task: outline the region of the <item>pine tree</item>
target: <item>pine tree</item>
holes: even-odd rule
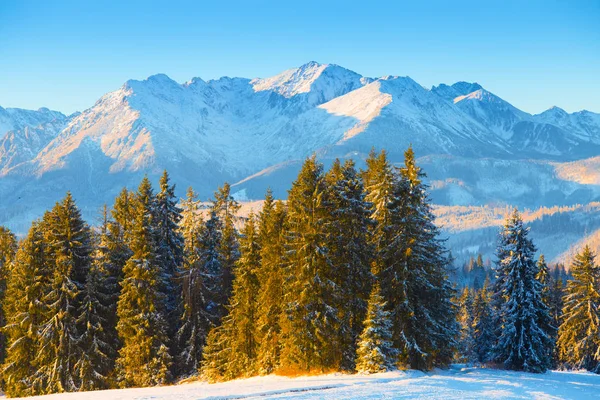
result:
[[[581,253],[577,254],[570,269],[574,279],[568,281],[564,301],[564,321],[560,327],[559,331],[558,346],[560,359],[575,368],[583,368],[596,373],[600,373],[600,268],[595,262],[595,255],[587,245]]]
[[[180,358],[182,362],[182,372],[187,373],[194,373],[200,366],[202,360],[203,352],[209,352],[203,348],[208,344],[209,332],[217,332],[211,328],[219,326],[221,317],[221,310],[223,271],[223,258],[220,252],[222,240],[221,234],[222,230],[221,220],[211,209],[209,216],[200,232],[197,239],[184,233],[186,240],[186,255],[182,276],[184,313],[182,319],[182,324],[177,335],[180,345]],[[184,216],[184,220],[189,219],[188,210],[197,208],[197,203],[187,206]],[[191,244],[187,240],[197,240],[197,244]],[[211,338],[211,347],[215,341]]]
[[[15,256],[17,249],[17,243],[14,234],[4,227],[0,225],[0,328],[2,328],[5,324],[5,316],[3,306],[7,286],[8,270],[10,264]],[[3,363],[5,355],[6,341],[4,333],[0,330],[0,365]],[[0,391],[2,388],[2,380],[0,374]]]
[[[374,233],[376,252],[375,271],[382,286],[382,293],[392,314],[394,341],[395,345],[400,351],[400,361],[411,368],[424,370],[447,365],[451,360],[454,350],[457,328],[455,316],[455,307],[451,300],[454,292],[447,278],[449,260],[436,226],[427,195],[427,186],[421,181],[425,176],[415,162],[414,154],[410,148],[405,153],[405,165],[397,174],[393,174],[384,154],[379,156],[376,164],[370,163],[376,174],[372,171],[368,174],[372,180],[367,198],[373,203],[372,217],[378,223]],[[373,176],[379,176],[382,181],[373,180]]]
[[[270,190],[266,194],[264,205],[259,216],[259,240],[261,251],[261,264],[257,273],[260,289],[258,296],[257,321],[257,339],[259,346],[257,353],[256,368],[260,374],[269,374],[273,372],[279,367],[281,330],[280,321],[282,310],[282,306],[284,275],[283,270],[285,255],[284,243],[286,211],[283,201],[275,201]]]
[[[215,345],[208,346],[204,354],[203,374],[212,381],[234,379],[240,377],[253,375],[255,371],[255,363],[258,345],[255,325],[259,285],[256,272],[260,264],[260,250],[254,216],[250,214],[241,235],[241,256],[236,264],[231,301],[228,307],[230,313],[225,317],[221,326],[216,329],[214,341],[210,341]]]
[[[236,263],[240,256],[238,237],[239,236],[235,224],[237,217],[236,215],[240,207],[236,200],[231,195],[231,189],[230,184],[226,183],[214,193],[215,198],[212,205],[212,210],[221,222],[221,239],[220,250],[222,261],[222,283],[221,294],[219,302],[219,314],[221,318],[227,313],[225,308],[232,290],[233,272]]]
[[[162,270],[160,266],[157,252],[154,196],[149,180],[146,176],[139,186],[136,198],[135,217],[132,234],[131,247],[133,254],[124,267],[124,277],[117,309],[118,319],[117,330],[122,344],[117,361],[121,386],[151,386],[168,382],[170,378],[171,357],[169,353],[166,314],[166,299],[162,290]]]
[[[160,190],[156,195],[155,206],[156,242],[158,255],[162,272],[162,278],[161,288],[166,299],[166,313],[169,329],[169,336],[173,337],[180,319],[180,313],[178,309],[181,287],[177,278],[183,263],[183,251],[184,241],[179,230],[179,223],[182,217],[181,210],[177,205],[177,200],[175,196],[175,185],[170,185],[167,171],[165,170],[160,179]]]
[[[48,250],[44,242],[43,233],[39,222],[34,222],[27,235],[20,243],[13,262],[9,265],[6,296],[4,300],[4,309],[6,313],[6,325],[3,330],[7,336],[6,358],[2,368],[2,374],[5,393],[10,397],[16,397],[40,394],[33,386],[33,380],[36,370],[35,360],[38,349],[39,338],[38,331],[43,319],[45,308],[40,300],[43,296],[49,283]]]
[[[385,303],[383,298],[380,293],[380,288],[378,284],[374,284],[368,303],[368,309],[363,331],[360,336],[357,352],[356,369],[358,373],[371,373],[384,372],[393,369],[397,360],[397,351],[394,347],[392,341],[392,325],[389,312],[385,310]]]
[[[334,267],[332,278],[336,285],[340,290],[336,307],[339,313],[340,322],[341,348],[337,357],[341,357],[340,366],[346,370],[354,370],[355,355],[358,338],[362,331],[367,309],[367,304],[373,278],[370,270],[373,259],[373,250],[369,238],[369,232],[371,225],[369,205],[365,200],[364,188],[355,168],[352,160],[346,161],[343,167],[337,159],[326,176],[327,187],[326,206],[329,218],[327,229],[329,257]]]
[[[487,364],[491,359],[491,353],[494,345],[495,339],[492,314],[492,310],[490,302],[489,281],[486,280],[482,289],[478,291],[475,297],[473,310],[474,316],[474,330],[473,334],[474,342],[474,350],[476,357],[476,361],[481,364]]]
[[[202,317],[204,310],[199,309],[205,305],[202,296],[202,278],[200,274],[200,239],[202,232],[203,221],[200,212],[200,205],[195,192],[189,187],[187,193],[186,200],[182,201],[182,217],[180,225],[180,233],[184,242],[183,262],[179,277],[182,288],[181,304],[180,309],[182,310],[181,323],[177,335],[179,354],[177,360],[180,372],[184,375],[189,375],[195,373],[200,363],[203,344],[210,324],[208,320]]]
[[[520,215],[516,208],[502,229],[500,236],[500,242],[496,253],[498,258],[496,293],[497,298],[501,299],[499,310],[499,319],[501,328],[497,343],[494,350],[495,359],[508,369],[521,370],[528,372],[545,372],[551,365],[553,343],[551,335],[546,329],[550,325],[550,316],[547,307],[542,300],[543,285],[535,278],[538,274],[538,267],[534,258],[535,246],[528,237],[529,229],[524,226]]]
[[[84,221],[70,193],[64,199],[54,207],[44,220],[45,240],[48,246],[51,262],[52,274],[47,292],[42,299],[46,307],[43,324],[40,328],[40,348],[35,361],[37,368],[34,385],[45,393],[51,393],[78,390],[80,383],[74,367],[81,356],[80,337],[84,329],[79,318],[83,300],[86,278],[91,265],[92,239],[90,229]]]
[[[288,231],[286,241],[287,256],[286,277],[284,292],[284,309],[281,321],[282,333],[281,367],[285,370],[295,371],[326,370],[339,368],[336,351],[340,349],[340,343],[338,311],[335,307],[339,290],[332,277],[332,264],[327,246],[326,224],[328,220],[324,205],[325,185],[322,166],[314,156],[305,161],[297,179],[293,184],[288,196]]]
[[[475,300],[472,290],[467,287],[463,291],[459,299],[459,309],[458,318],[460,326],[460,333],[458,351],[458,360],[463,363],[472,364],[477,361],[475,334],[475,306],[474,304]]]

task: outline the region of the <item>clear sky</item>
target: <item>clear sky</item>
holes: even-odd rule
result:
[[[247,1],[217,0],[205,1],[71,0],[0,0],[0,106],[38,109],[43,106],[69,113],[90,107],[102,94],[118,88],[128,79],[143,79],[155,73],[165,73],[180,83],[196,76],[207,79],[223,76],[266,77],[313,60],[323,63],[336,63],[366,76],[407,75],[426,87],[463,80],[476,82],[525,111],[538,113],[556,104],[570,112],[585,109],[600,113],[600,0],[442,1],[370,1],[366,2],[313,0]]]

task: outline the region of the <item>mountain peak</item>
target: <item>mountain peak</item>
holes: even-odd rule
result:
[[[256,92],[267,91],[272,91],[279,94],[284,97],[289,98],[299,95],[314,92],[318,92],[316,95],[319,101],[328,101],[333,98],[358,88],[362,86],[361,80],[362,76],[354,72],[334,64],[321,64],[315,61],[311,61],[299,67],[290,69],[269,78],[260,79],[262,78],[253,79],[250,83]]]

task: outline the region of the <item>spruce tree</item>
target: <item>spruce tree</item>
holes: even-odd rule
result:
[[[257,339],[259,346],[257,351],[256,370],[261,374],[270,374],[278,368],[280,359],[281,335],[280,321],[282,310],[285,252],[284,248],[286,211],[284,203],[280,201],[275,201],[270,190],[266,194],[264,203],[259,216],[259,227],[258,238],[260,246],[261,263],[257,273],[260,289],[258,294],[257,317],[256,321],[257,327]]]
[[[80,319],[81,306],[84,300],[86,278],[91,265],[92,239],[90,228],[84,221],[70,193],[54,207],[44,218],[45,239],[50,253],[52,273],[47,293],[41,298],[45,305],[44,322],[40,328],[40,347],[35,362],[37,369],[34,385],[45,393],[52,393],[78,390],[80,385],[75,366],[82,353],[80,338],[85,328]]]
[[[256,331],[257,298],[259,287],[256,271],[260,265],[260,250],[254,216],[250,214],[241,234],[241,256],[236,265],[231,300],[228,308],[229,312],[221,326],[216,328],[214,342],[211,338],[211,346],[207,346],[204,355],[203,375],[212,381],[221,380],[227,380],[255,374],[255,364],[258,346]]]
[[[236,215],[240,207],[237,201],[231,195],[231,188],[228,182],[226,183],[215,192],[212,206],[212,210],[221,222],[221,239],[220,250],[222,261],[222,285],[221,294],[219,302],[219,314],[222,318],[226,313],[225,307],[231,294],[233,277],[233,270],[240,255],[238,237],[239,235],[235,226],[235,223],[237,219]]]
[[[2,369],[2,375],[5,393],[10,397],[29,396],[42,393],[33,386],[33,379],[36,372],[36,357],[39,347],[39,337],[38,333],[45,311],[44,305],[40,300],[48,288],[50,271],[48,265],[49,259],[48,250],[45,244],[40,222],[35,221],[32,225],[27,235],[20,243],[13,262],[9,266],[7,281],[7,290],[3,305],[6,313],[6,325],[2,330],[7,336],[6,356]]]
[[[380,289],[379,284],[374,284],[368,303],[368,309],[363,331],[360,336],[358,344],[356,366],[356,371],[360,373],[371,373],[384,372],[393,369],[397,360],[397,355],[398,351],[394,347],[392,341],[392,325],[389,312],[385,310],[385,302],[380,293]]]
[[[335,297],[341,292],[333,279],[332,262],[328,255],[326,226],[328,218],[324,205],[325,185],[322,165],[313,156],[305,161],[296,181],[292,185],[288,197],[288,231],[286,241],[286,279],[284,285],[284,311],[281,319],[282,335],[281,366],[285,370],[306,372],[312,370],[322,371],[339,368],[337,353],[342,345],[339,333],[339,314],[335,306],[339,300]]]
[[[574,368],[583,368],[599,374],[600,372],[600,268],[595,262],[595,255],[587,245],[582,252],[577,254],[570,269],[574,279],[568,281],[564,301],[564,320],[559,330],[558,347],[560,359]]]
[[[371,225],[369,205],[365,200],[364,188],[355,168],[352,160],[348,160],[342,165],[337,159],[326,176],[327,187],[326,204],[329,220],[327,227],[329,257],[333,265],[332,279],[340,290],[335,306],[339,312],[341,336],[340,366],[346,370],[353,370],[354,366],[357,340],[363,329],[372,281],[371,266],[373,259],[373,249],[369,239],[369,232]]]
[[[542,300],[543,285],[536,278],[539,271],[534,256],[536,250],[534,244],[528,236],[529,229],[524,226],[521,217],[516,208],[501,231],[498,248],[496,253],[498,258],[496,292],[497,299],[501,299],[499,310],[500,332],[494,351],[495,359],[509,369],[530,372],[544,372],[551,366],[553,343],[551,333],[547,330],[551,325],[548,309]]]
[[[9,266],[15,255],[17,248],[17,242],[15,236],[11,231],[0,225],[0,365],[3,363],[5,355],[6,341],[5,336],[1,329],[5,324],[5,314],[3,309],[3,305],[6,292]],[[0,391],[2,388],[2,380],[0,374]]]
[[[200,273],[200,241],[203,223],[197,195],[190,186],[187,192],[187,197],[182,203],[182,217],[180,225],[180,233],[183,239],[184,247],[182,268],[179,274],[179,280],[182,287],[181,306],[182,313],[180,326],[177,335],[179,354],[177,360],[179,372],[184,375],[189,375],[196,372],[201,360],[202,348],[210,323],[204,315],[205,311],[201,308],[206,305],[203,298],[202,283],[203,279]]]
[[[373,216],[378,226],[375,231],[377,255],[375,264],[378,277],[382,285],[382,293],[392,314],[394,341],[400,352],[400,363],[415,369],[427,370],[437,366],[447,366],[451,360],[454,351],[457,328],[455,313],[455,307],[451,300],[454,294],[447,277],[447,271],[450,261],[436,226],[427,194],[427,187],[423,182],[425,175],[416,164],[413,151],[409,148],[405,153],[405,166],[396,174],[392,174],[385,158],[380,156],[376,168],[383,171],[378,174],[385,181],[378,185],[386,188],[383,194],[370,197],[377,201],[373,207]],[[378,187],[377,183],[372,183],[371,187]]]
[[[487,364],[491,359],[491,354],[495,341],[495,336],[494,332],[492,310],[490,302],[489,281],[486,280],[482,289],[478,291],[475,297],[473,306],[474,320],[474,329],[473,333],[474,343],[474,350],[476,357],[476,361],[481,364]]]
[[[117,363],[121,385],[125,387],[134,386],[149,386],[167,383],[170,379],[171,356],[169,355],[166,313],[166,299],[162,290],[163,278],[156,242],[156,229],[154,197],[149,179],[145,177],[140,184],[136,197],[135,218],[131,243],[132,256],[125,265],[121,291],[117,307],[118,321],[117,330],[122,343]]]
[[[472,290],[467,287],[463,291],[459,299],[459,309],[458,318],[460,326],[460,331],[458,351],[458,360],[463,363],[472,364],[477,361],[475,334],[475,300]]]
[[[182,217],[181,210],[177,205],[177,200],[175,196],[175,185],[170,185],[169,176],[165,169],[160,179],[160,191],[156,194],[155,207],[155,217],[157,254],[160,260],[162,278],[161,289],[166,299],[166,313],[169,329],[169,336],[173,337],[180,319],[180,312],[178,308],[181,288],[178,277],[183,261],[183,251],[184,241],[179,230],[179,223]]]

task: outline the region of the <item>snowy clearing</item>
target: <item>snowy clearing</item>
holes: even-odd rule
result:
[[[425,373],[415,371],[382,373],[368,376],[335,374],[295,378],[289,378],[274,376],[260,377],[217,384],[208,384],[200,382],[171,386],[151,388],[114,390],[31,397],[28,399],[92,400],[99,399],[122,400],[157,400],[166,399],[175,400],[208,399],[252,399],[257,398],[280,399],[376,399],[384,398],[405,399],[600,399],[600,375],[582,372],[549,372],[542,375],[454,366],[450,370]]]

